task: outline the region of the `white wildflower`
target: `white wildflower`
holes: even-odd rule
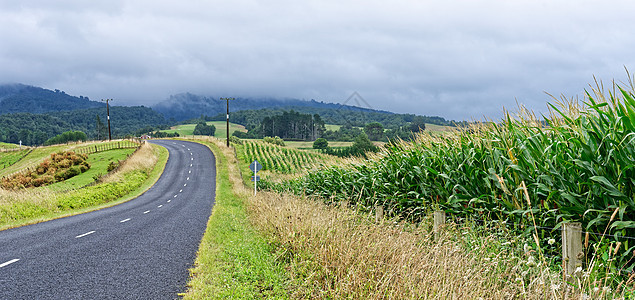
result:
[[[548,240],[548,244],[551,245],[553,245],[555,243],[555,239],[552,238]]]
[[[526,264],[527,266],[532,267],[536,266],[535,260],[533,256],[529,256],[528,260]]]
[[[529,246],[526,242],[523,247],[525,253],[529,252],[532,248],[533,247]]]

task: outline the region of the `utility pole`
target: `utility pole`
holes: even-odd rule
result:
[[[220,100],[226,100],[227,102],[227,109],[226,118],[226,122],[227,130],[226,128],[227,142],[227,147],[230,147],[229,137],[229,100],[235,100],[235,98],[231,97],[224,97],[226,98],[221,97]]]
[[[109,99],[103,100],[102,98],[102,102],[105,101],[107,105],[107,115],[108,131],[109,141],[111,141],[111,126],[109,112],[109,101],[113,101],[113,99]]]

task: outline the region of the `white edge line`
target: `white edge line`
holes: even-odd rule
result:
[[[4,263],[0,264],[0,268],[7,266],[20,260],[21,259],[13,259]]]
[[[90,231],[88,232],[77,236],[74,238],[80,238],[91,234],[97,231]]]
[[[123,223],[131,220],[131,218],[126,218],[128,219],[121,220],[120,223]]]

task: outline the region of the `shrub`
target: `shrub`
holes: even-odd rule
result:
[[[1,183],[2,187],[6,189],[16,189],[28,187],[37,187],[65,180],[89,170],[90,166],[86,161],[88,155],[80,154],[76,154],[73,152],[60,152],[51,154],[50,158],[44,161],[32,171],[29,171],[3,179]]]
[[[231,136],[229,139],[231,143],[237,144],[239,145],[243,145],[243,143],[241,139],[236,136]]]
[[[281,138],[277,136],[275,137],[264,137],[263,140],[265,142],[281,146],[285,146],[284,140]]]
[[[314,149],[326,149],[328,146],[328,142],[326,139],[322,138],[319,138],[314,141],[313,146]]]

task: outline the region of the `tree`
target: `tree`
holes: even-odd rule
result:
[[[199,122],[196,126],[193,133],[195,135],[203,135],[214,136],[215,132],[215,128],[216,129],[214,125],[208,125],[204,122]]]
[[[376,152],[378,147],[374,145],[366,134],[362,133],[356,138],[351,147],[355,150],[361,152],[365,152],[369,151]]]
[[[409,130],[413,132],[420,132],[424,130],[425,130],[425,121],[423,117],[421,116],[415,116],[411,122],[408,127]]]
[[[364,127],[364,131],[370,140],[378,141],[382,139],[384,136],[384,128],[382,124],[377,122],[371,122],[373,123],[369,123]]]
[[[313,144],[313,149],[324,149],[328,148],[328,141],[324,138],[319,138],[315,140]]]
[[[97,140],[105,139],[105,138],[107,135],[107,128],[105,124],[102,121],[99,115],[96,115],[96,132]]]

